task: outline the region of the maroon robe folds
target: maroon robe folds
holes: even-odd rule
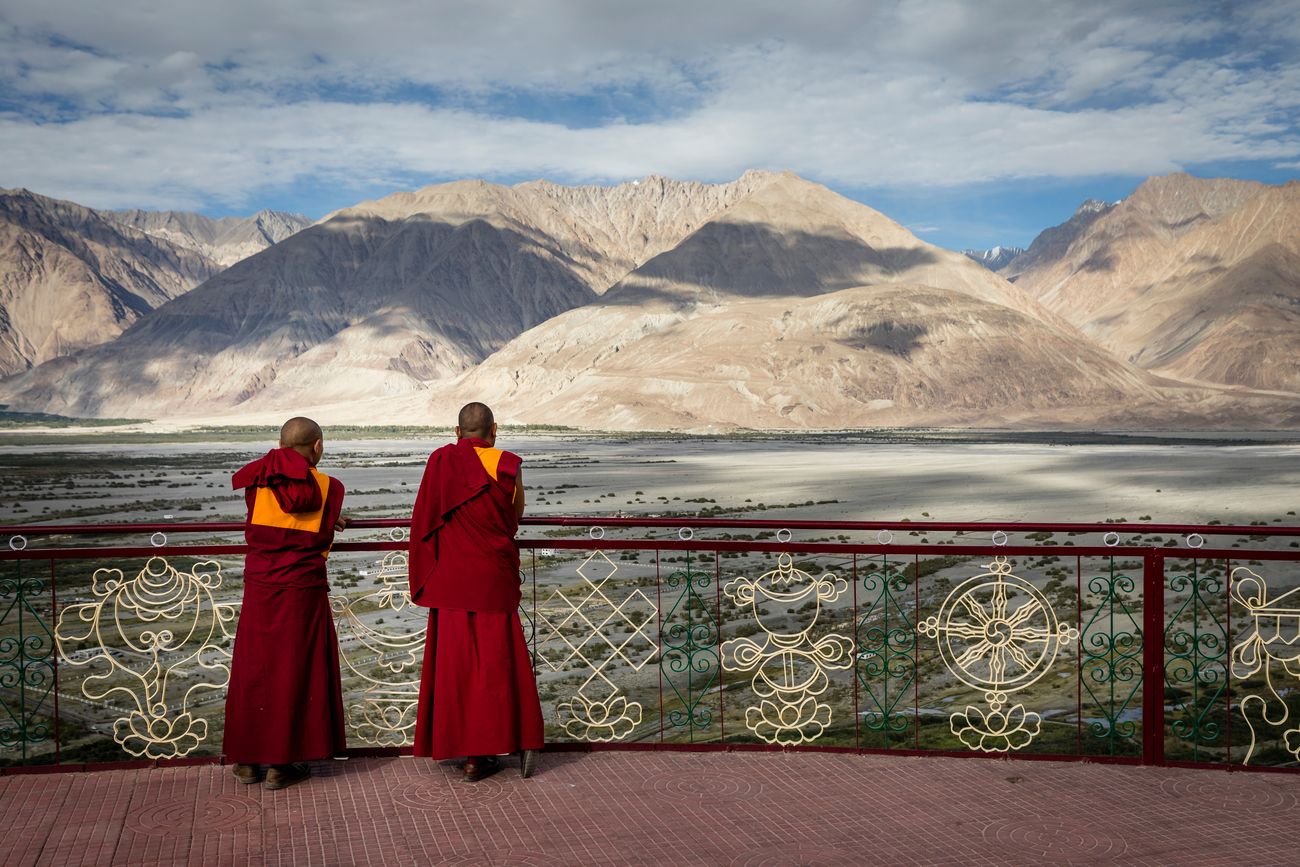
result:
[[[339,755],[346,747],[337,639],[329,604],[326,563],[345,492],[342,483],[316,471],[304,457],[291,449],[276,449],[236,472],[231,485],[244,489],[248,509],[245,534],[249,549],[245,562],[243,601],[232,657],[225,718],[224,753],[230,761],[242,764],[284,764]]]
[[[519,554],[513,538],[518,526],[513,497],[522,459],[512,453],[491,448],[485,440],[465,438],[436,450],[429,459],[414,508],[410,545],[409,572],[412,600],[430,610],[416,724],[414,754],[438,759],[506,753],[543,746],[542,716],[532,666],[518,613],[520,599]]]

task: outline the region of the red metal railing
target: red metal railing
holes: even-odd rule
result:
[[[1286,643],[1252,628],[1287,616],[1273,603],[1296,583],[1300,552],[1287,545],[1300,527],[1126,523],[848,522],[563,516],[525,519],[525,609],[553,744],[556,748],[757,749],[796,748],[1274,768],[1294,766],[1292,696],[1264,675],[1286,669]],[[90,611],[87,569],[150,559],[237,558],[245,549],[236,541],[182,544],[157,536],[239,534],[242,523],[27,525],[0,528],[0,689],[11,723],[0,735],[1,756],[13,767],[89,767],[110,756],[117,741],[76,731],[79,753],[69,758],[59,696],[77,703],[81,720],[111,717],[61,668],[85,665],[88,649],[61,637],[63,608]],[[401,587],[401,538],[348,540],[359,532],[405,528],[402,519],[356,520],[335,545],[331,580],[342,583],[340,617],[371,624],[389,612],[368,609],[346,585],[356,586],[379,554],[384,586]],[[398,751],[400,730],[356,741],[356,752]],[[172,758],[121,759],[135,761],[214,761],[211,730],[202,746]],[[364,657],[353,679],[359,707],[366,703]],[[1234,569],[1239,587],[1263,582],[1256,596],[1233,596]],[[1072,672],[1074,711],[1061,705]],[[221,718],[211,703],[204,708],[213,731]],[[103,542],[152,536],[151,545]],[[1069,561],[1074,564],[1074,607],[1068,594]],[[921,543],[890,536],[920,533]],[[35,579],[32,561],[48,562]],[[1084,538],[1057,542],[1060,532]]]

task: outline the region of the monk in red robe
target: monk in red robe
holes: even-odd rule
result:
[[[455,443],[438,448],[429,459],[416,500],[411,527],[409,573],[412,601],[430,609],[416,723],[414,755],[443,759],[465,756],[464,778],[473,783],[498,769],[498,755],[519,752],[523,777],[531,776],[544,738],[541,710],[533,671],[518,612],[521,597],[518,549],[513,539],[525,506],[520,456],[494,448],[497,430],[491,410],[482,403],[469,403],[459,413]]]
[[[224,752],[238,780],[252,785],[261,779],[261,765],[267,765],[266,788],[280,789],[306,779],[311,773],[306,761],[334,757],[346,748],[337,637],[329,605],[326,562],[335,532],[346,526],[341,511],[345,490],[340,482],[315,470],[323,452],[323,434],[316,422],[299,416],[283,424],[278,447],[234,473],[232,487],[244,490],[247,507],[243,603],[234,644],[225,713]]]

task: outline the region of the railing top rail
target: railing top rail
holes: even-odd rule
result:
[[[1146,522],[1059,522],[977,521],[973,522],[917,521],[796,521],[773,519],[664,518],[641,518],[585,516],[562,516],[539,518],[525,518],[520,522],[527,525],[630,527],[665,527],[818,530],[920,530],[966,532],[991,532],[999,530],[1015,532],[1111,532],[1148,535],[1152,533],[1198,533],[1204,535],[1300,536],[1300,526],[1150,523]]]
[[[521,524],[528,527],[568,527],[734,529],[833,531],[904,531],[919,530],[937,532],[1020,532],[1150,534],[1198,534],[1202,536],[1230,536],[1300,537],[1300,526],[1151,523],[974,521],[970,522],[923,521],[824,521],[764,519],[685,517],[655,518],[591,515],[523,517]],[[0,535],[46,536],[57,535],[122,535],[157,532],[176,533],[235,533],[244,531],[244,522],[166,522],[0,525]],[[409,527],[410,518],[355,519],[349,523],[349,529],[388,529]]]
[[[558,539],[525,538],[517,541],[522,550],[616,550],[775,553],[789,553],[798,555],[940,557],[950,556],[963,557],[998,556],[1015,557],[1107,557],[1188,561],[1300,560],[1300,552],[1293,549],[1269,550],[1120,545],[1022,545],[985,543],[937,546],[932,544],[750,541],[656,539],[605,539],[576,538]],[[23,560],[73,560],[183,556],[238,556],[246,553],[247,547],[242,544],[221,544],[52,548],[0,549],[0,561]],[[331,550],[359,552],[406,551],[406,541],[371,540],[336,543]]]

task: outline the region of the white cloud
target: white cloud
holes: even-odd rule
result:
[[[344,187],[405,178],[538,175],[567,181],[616,180],[653,173],[718,181],[751,167],[788,168],[824,182],[852,186],[950,185],[1009,178],[1152,174],[1217,160],[1271,160],[1282,166],[1299,156],[1300,32],[1282,25],[1284,3],[1220,4],[915,0],[876,4],[745,2],[608,3],[602,0],[444,3],[285,0],[277,3],[176,0],[162,16],[153,0],[120,0],[103,16],[82,0],[0,1],[0,87],[22,97],[21,109],[0,115],[0,181],[101,206],[136,204],[193,208],[214,200],[236,207],[254,204],[258,192],[310,178]],[[605,116],[572,127],[548,120],[546,106],[584,98],[603,102]],[[411,88],[434,88],[440,97],[426,100]],[[507,105],[541,106],[516,117]]]

